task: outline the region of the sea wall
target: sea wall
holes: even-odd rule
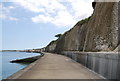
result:
[[[109,52],[111,53],[107,52],[86,52],[70,51],[63,51],[60,53],[68,57],[69,57],[85,66],[86,67],[99,74],[108,79],[120,79],[120,54],[117,52]]]

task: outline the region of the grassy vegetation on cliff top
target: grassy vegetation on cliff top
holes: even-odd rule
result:
[[[84,19],[78,22],[76,25],[79,24],[81,25],[87,22],[88,22],[91,17],[92,16],[89,17]]]
[[[65,35],[69,32],[77,25],[82,25],[87,22],[88,22],[91,17],[90,15],[90,17],[83,19],[77,22],[77,24],[72,28],[64,33],[63,35]]]

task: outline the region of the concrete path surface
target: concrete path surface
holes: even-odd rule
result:
[[[85,67],[71,59],[65,56],[56,54],[48,53],[44,53],[46,54],[35,62],[31,64],[25,68],[21,70],[8,78],[11,79],[104,79],[102,78],[98,75],[87,69]]]

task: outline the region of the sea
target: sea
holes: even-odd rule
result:
[[[10,61],[18,59],[21,59],[31,57],[40,55],[40,53],[34,53],[20,52],[0,52],[0,80],[3,79],[5,79],[18,71],[24,68],[30,64],[31,63],[24,63],[26,64],[22,63],[10,63]]]

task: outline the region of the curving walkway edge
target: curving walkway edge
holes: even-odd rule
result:
[[[9,77],[6,79],[104,79],[101,77],[97,74],[93,72],[86,68],[82,65],[69,58],[65,56],[51,53],[44,53],[44,56],[39,59],[25,68],[21,70]]]

